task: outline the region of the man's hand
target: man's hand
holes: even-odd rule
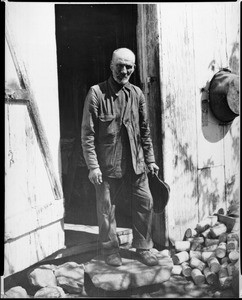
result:
[[[100,169],[98,168],[94,169],[89,171],[89,176],[88,176],[90,181],[94,184],[101,184],[102,182],[102,173]]]
[[[149,171],[150,171],[152,176],[154,176],[154,174],[158,175],[159,169],[159,167],[154,163],[150,163],[148,166]]]

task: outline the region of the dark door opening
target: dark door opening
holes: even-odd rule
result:
[[[88,171],[83,157],[81,145],[81,126],[83,107],[86,94],[91,86],[107,79],[110,74],[110,70],[109,66],[113,50],[122,47],[130,48],[136,55],[136,41],[137,5],[125,4],[101,4],[96,5],[76,4],[57,4],[55,7],[58,74],[60,118],[61,151],[62,163],[62,177],[65,202],[65,222],[74,224],[97,225],[95,191],[94,187],[90,182],[88,178]],[[140,85],[137,70],[132,76],[131,82],[137,85]],[[119,226],[127,226],[127,224],[118,223]]]

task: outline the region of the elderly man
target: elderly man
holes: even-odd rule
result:
[[[140,88],[130,83],[129,79],[135,69],[135,54],[127,48],[119,48],[113,52],[110,68],[112,73],[108,80],[91,87],[86,97],[83,114],[82,129],[82,145],[84,157],[89,170],[89,179],[94,184],[96,192],[97,211],[99,230],[99,237],[106,263],[115,266],[120,266],[122,261],[119,251],[119,245],[116,233],[116,224],[114,212],[116,198],[121,186],[125,187],[129,193],[129,201],[131,201],[132,217],[133,246],[144,264],[151,266],[158,264],[157,258],[150,250],[153,246],[151,235],[151,230],[153,203],[147,177],[146,166],[152,174],[158,173],[159,168],[155,162],[147,115],[145,98]]]

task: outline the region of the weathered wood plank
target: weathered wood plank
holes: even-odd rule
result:
[[[99,227],[97,226],[86,225],[78,224],[74,224],[66,223],[64,224],[64,228],[65,230],[80,231],[84,231],[89,233],[98,234],[99,230]],[[117,234],[126,234],[131,232],[131,229],[129,228],[117,227]]]
[[[239,120],[234,120],[233,123],[226,126],[218,121],[213,115],[210,109],[208,99],[208,95],[206,91],[213,76],[221,67],[231,67],[236,71],[237,69],[236,64],[238,56],[238,31],[239,25],[238,11],[236,10],[237,4],[217,4],[211,5],[209,10],[205,4],[200,4],[194,7],[193,11],[194,19],[194,42],[195,56],[196,78],[197,102],[199,105],[197,122],[198,134],[198,165],[199,169],[220,166],[225,168],[220,170],[226,175],[224,177],[218,172],[214,179],[218,183],[221,179],[226,186],[226,194],[222,192],[222,182],[219,183],[221,191],[219,192],[220,197],[224,197],[224,200],[220,199],[219,201],[226,210],[230,201],[234,198],[238,198],[238,180],[235,175],[238,170],[239,153],[238,142]],[[199,45],[203,45],[205,40],[209,47],[206,51]],[[212,187],[209,200],[212,197],[214,192]],[[233,130],[234,132],[234,139],[230,137]],[[206,202],[204,198],[200,207]],[[210,171],[204,169],[203,174]],[[207,23],[208,18],[213,21]],[[199,212],[202,217],[204,212]],[[204,88],[204,92],[199,92]],[[208,194],[210,184],[208,184]],[[218,207],[215,202],[214,207]],[[212,171],[215,175],[216,171]],[[210,206],[210,214],[212,212]],[[203,194],[200,199],[203,199]]]
[[[5,101],[13,103],[14,99],[17,103],[17,101],[21,101],[21,100],[26,102],[26,105],[29,102],[30,98],[30,96],[28,92],[24,89],[5,89]]]
[[[7,242],[18,239],[27,234],[34,231],[38,228],[41,228],[47,226],[53,222],[63,219],[64,211],[63,202],[59,201],[58,202],[52,203],[47,206],[41,206],[29,209],[30,210],[25,211],[20,214],[12,216],[6,219],[6,226],[5,230],[4,237],[5,242]],[[28,222],[24,222],[23,220],[28,220]],[[18,226],[15,225],[18,224]]]
[[[207,92],[210,81],[219,68],[227,66],[226,55],[226,50],[224,25],[224,5],[215,4],[210,6],[202,4],[193,6],[194,46],[194,53],[196,76],[196,88],[197,116],[198,140],[198,168],[200,169],[209,167],[220,166],[224,164],[224,153],[223,144],[224,130],[220,123],[213,115],[209,106],[209,96]],[[206,21],[211,18],[211,22]]]
[[[34,94],[30,84],[25,64],[20,56],[20,52],[17,45],[14,41],[14,36],[9,19],[8,10],[6,10],[6,29],[5,31],[7,43],[14,62],[15,67],[19,78],[20,84],[22,89],[26,89],[30,96],[30,101],[28,107],[32,122],[43,156],[51,184],[52,184],[53,189],[56,199],[62,199],[63,195],[62,188],[59,179],[54,172],[54,168],[52,156],[50,151],[49,144],[43,124],[36,101],[35,100]]]
[[[193,37],[192,11],[190,5],[178,4],[174,10],[174,6],[169,4],[159,4],[160,50],[160,79],[162,103],[162,126],[164,174],[164,180],[171,186],[170,200],[167,206],[167,227],[170,240],[181,240],[187,227],[194,228],[198,217],[197,196],[197,145],[196,112],[195,91],[194,87],[195,83]]]
[[[58,251],[45,259],[44,260],[45,262],[50,261],[54,259],[57,259],[85,253],[92,251],[97,251],[101,249],[101,245],[98,241],[98,230],[99,232],[98,226],[89,226],[73,224],[63,224],[66,232],[66,236],[68,235],[68,231],[77,233],[80,232],[80,238],[77,238],[71,242],[66,243],[66,247]],[[121,246],[122,245],[128,243],[132,238],[132,232],[130,228],[125,228],[117,227],[117,235]],[[83,234],[92,234],[92,236],[89,235],[85,238],[83,238]]]
[[[230,3],[225,4],[225,27],[226,43],[226,47],[228,63],[229,67],[233,73],[238,74],[240,73],[240,30],[241,26],[240,17],[240,2],[236,2],[232,4],[234,5],[228,4]]]
[[[226,196],[227,204],[227,210],[232,205],[237,208],[239,213],[240,199],[240,167],[239,169],[240,163],[240,117],[237,117],[233,122],[230,127],[224,139],[225,173]]]
[[[5,215],[6,227],[7,225],[7,218],[21,213],[31,208],[31,204],[28,199],[29,194],[27,188],[28,183],[27,166],[27,155],[31,153],[26,151],[25,119],[28,114],[27,107],[24,105],[13,105],[5,104],[5,138],[6,136],[5,145]],[[35,181],[35,178],[31,179]]]
[[[60,167],[59,139],[60,139],[58,82],[57,65],[57,59],[55,27],[55,3],[33,3],[9,2],[6,6],[7,18],[11,27],[11,35],[12,41],[17,48],[17,53],[23,62],[39,111],[48,141],[55,172],[59,178],[61,174]]]
[[[219,208],[224,208],[226,211],[225,190],[224,166],[217,166],[219,167],[207,168],[198,171],[198,192],[199,198],[198,196],[199,206],[199,221],[210,215],[213,215],[213,213],[218,211]]]
[[[232,170],[237,163],[236,153],[229,156],[232,147],[236,148],[233,153],[238,151],[235,140],[233,146],[230,142],[226,145],[230,129],[217,121],[212,114],[209,107],[207,89],[212,76],[222,67],[228,67],[233,61],[233,67],[239,69],[235,65],[238,58],[238,13],[234,13],[238,6],[231,4],[182,4],[178,3],[175,8],[170,4],[159,4],[160,52],[160,69],[161,75],[160,79],[162,103],[162,126],[163,146],[164,178],[171,188],[170,201],[167,208],[167,226],[170,235],[174,233],[176,239],[180,234],[174,232],[179,228],[183,231],[182,224],[191,225],[207,214],[212,213],[220,206],[226,207],[224,188],[225,183],[228,179],[227,190],[231,187],[230,201],[237,197],[238,189],[232,186],[238,186],[238,183],[234,183],[238,178]],[[193,168],[182,169],[184,162],[190,162]],[[233,33],[228,39],[229,32]],[[238,132],[238,124],[235,127]],[[185,213],[182,207],[186,207]]]
[[[138,20],[137,31],[138,53],[138,65],[141,84],[147,103],[147,107],[150,123],[151,136],[152,138],[154,151],[157,165],[160,167],[160,176],[163,177],[162,152],[161,116],[160,86],[159,83],[159,58],[158,33],[157,4],[145,4],[143,5],[138,5]],[[153,220],[153,228],[152,233],[154,242],[163,245],[167,244],[165,218],[165,214],[155,214]]]
[[[158,41],[157,37],[158,33],[157,7],[154,3],[150,5],[138,5],[138,22],[137,31],[139,47],[138,48],[138,57],[139,73],[141,80],[142,89],[145,95],[147,101],[147,105],[150,122],[151,133],[156,160],[158,165],[161,165],[161,107],[160,98],[159,75],[159,60]],[[162,174],[162,167],[161,172]]]
[[[5,243],[4,264],[4,276],[5,278],[30,266],[50,255],[58,250],[63,247],[64,243],[64,235],[62,234],[63,220],[59,220],[54,222],[48,226],[38,229],[16,240],[10,241]]]
[[[13,61],[9,48],[5,38],[5,90],[8,89],[21,89],[21,88],[18,76]]]
[[[52,158],[51,154],[49,150],[48,140],[46,138],[44,131],[44,129],[41,124],[40,117],[38,109],[36,105],[33,105],[33,102],[30,102],[28,108],[32,123],[35,130],[35,133],[39,142],[40,147],[42,152],[46,167],[53,190],[56,199],[63,199],[63,193],[61,184],[59,180],[54,171]]]
[[[5,125],[6,123],[5,132],[6,139],[5,148],[6,157],[5,162],[5,170],[6,174],[5,181],[5,239],[13,239],[64,217],[64,206],[63,199],[56,202],[54,197],[43,161],[42,156],[32,126],[26,105],[5,104]]]
[[[83,244],[87,244],[94,241],[97,242],[98,240],[98,236],[99,230],[98,226],[74,225],[76,224],[65,224],[64,227],[65,228],[66,246],[69,248],[78,245],[80,245],[81,248]],[[117,227],[116,231],[119,241],[120,244],[129,243],[131,243],[133,238],[132,231],[130,228],[125,228]]]

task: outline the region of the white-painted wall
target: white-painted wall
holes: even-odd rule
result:
[[[228,67],[234,72],[238,74],[239,66],[239,51],[238,46],[234,52],[236,43],[239,44],[239,30],[240,26],[239,13],[239,2],[232,3],[158,3],[158,18],[160,53],[160,70],[161,98],[163,110],[162,115],[163,145],[164,179],[171,187],[171,196],[167,208],[167,228],[170,238],[174,240],[182,238],[187,227],[195,227],[196,223],[208,215],[212,214],[222,207],[227,210],[232,201],[239,201],[239,145],[240,117],[236,118],[231,125],[223,126],[212,114],[208,105],[206,113],[202,111],[202,101],[208,98],[207,92],[202,93],[201,89],[207,87],[214,74],[222,67]],[[207,119],[202,123],[202,117]]]
[[[11,51],[16,51],[13,57],[6,42],[6,59],[5,63],[6,75],[5,80],[6,88],[21,88],[13,60],[17,59],[25,69],[31,93],[38,108],[41,121],[48,143],[54,166],[46,166],[46,161],[33,124],[33,119],[37,115],[31,115],[27,105],[18,100],[14,102],[10,100],[5,103],[5,240],[4,275],[8,276],[24,269],[43,259],[64,247],[65,241],[63,222],[64,218],[64,199],[56,199],[49,176],[48,168],[60,178],[61,174],[59,140],[60,142],[59,109],[57,67],[57,60],[55,30],[55,15],[53,3],[12,3],[6,2],[6,14],[8,29],[8,38],[11,43]],[[38,126],[41,124],[38,119]]]
[[[32,90],[39,109],[43,125],[47,135],[56,173],[61,175],[60,168],[60,156],[59,141],[60,137],[59,114],[58,85],[57,68],[57,58],[55,32],[55,18],[54,3],[22,2],[7,2],[6,7],[7,18],[11,27],[11,35],[19,55],[26,65],[26,69]]]

